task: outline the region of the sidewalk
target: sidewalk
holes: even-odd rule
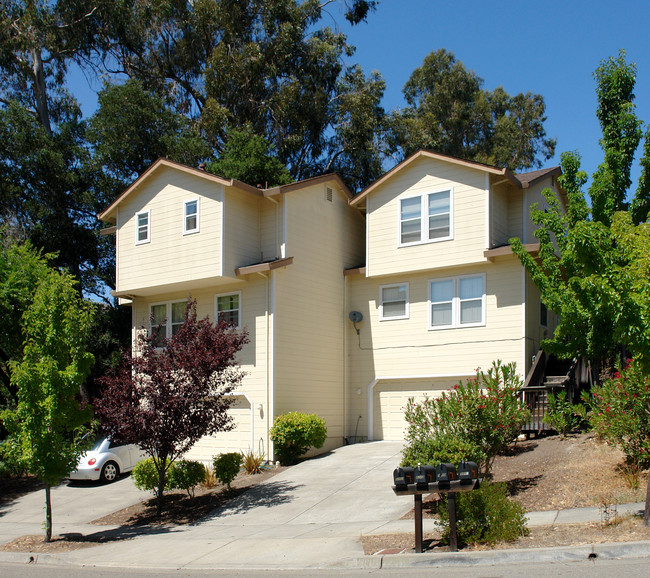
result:
[[[411,496],[395,496],[391,488],[392,470],[399,461],[401,444],[389,442],[375,442],[340,448],[326,455],[287,469],[232,501],[197,524],[181,527],[157,527],[141,528],[98,526],[87,523],[98,517],[96,509],[89,510],[79,501],[67,500],[69,513],[54,510],[54,534],[103,535],[114,541],[60,554],[0,553],[0,561],[26,562],[32,557],[35,562],[78,566],[117,567],[175,569],[262,569],[375,568],[392,566],[462,564],[492,564],[508,560],[584,559],[592,549],[585,546],[565,549],[527,550],[381,556],[364,556],[360,536],[365,534],[414,533],[414,521],[398,519],[413,506]],[[42,497],[25,496],[6,507],[0,517],[0,544],[21,535],[42,533]],[[559,524],[601,520],[598,507],[535,513],[528,514],[530,525]],[[650,556],[650,542],[596,546],[603,556]],[[108,510],[116,505],[108,495],[113,485],[101,487],[106,494],[101,510]],[[618,505],[618,513],[641,510],[644,504]],[[425,519],[425,532],[434,521]],[[64,494],[76,495],[74,489]]]

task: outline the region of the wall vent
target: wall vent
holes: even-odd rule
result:
[[[330,203],[333,202],[333,189],[330,187],[326,187],[325,190],[325,200]]]

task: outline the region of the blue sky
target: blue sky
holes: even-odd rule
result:
[[[343,27],[351,44],[358,48],[352,60],[359,63],[365,71],[379,70],[387,84],[384,103],[386,110],[403,106],[402,88],[413,70],[421,65],[426,55],[440,48],[453,52],[458,59],[484,79],[484,87],[491,90],[500,85],[510,94],[530,91],[544,96],[547,109],[547,133],[558,140],[556,157],[547,162],[546,166],[559,164],[559,153],[568,150],[578,150],[583,157],[583,168],[591,175],[603,158],[598,144],[600,129],[595,113],[597,105],[593,72],[602,60],[625,48],[628,61],[637,64],[636,104],[639,117],[650,124],[650,2],[643,0],[620,0],[616,2],[602,0],[529,2],[525,0],[466,1],[410,0],[381,0],[377,10],[366,23],[355,27]],[[340,23],[343,19],[332,11]]]
[[[650,3],[645,0],[602,0],[529,2],[525,0],[466,1],[418,0],[380,0],[377,11],[370,15],[367,23],[352,27],[345,25],[340,2],[327,7],[332,18],[325,17],[322,24],[340,27],[357,50],[350,63],[358,62],[367,74],[376,69],[381,73],[387,84],[383,103],[386,111],[403,106],[402,88],[413,70],[421,65],[427,54],[440,48],[446,48],[483,79],[485,88],[493,89],[500,85],[510,94],[530,91],[544,96],[547,108],[547,133],[558,140],[556,157],[547,162],[545,166],[559,165],[559,153],[568,150],[578,150],[583,157],[583,168],[591,175],[603,158],[598,143],[600,129],[595,115],[596,101],[593,72],[602,59],[617,55],[620,48],[626,50],[628,60],[637,64],[636,111],[642,120],[650,122]],[[92,113],[95,105],[93,90],[99,88],[98,82],[90,89],[84,79],[77,76],[71,80],[72,91],[83,101],[85,114]]]

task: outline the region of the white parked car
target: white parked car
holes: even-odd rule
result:
[[[105,437],[99,437],[91,449],[83,453],[78,460],[77,468],[67,477],[72,480],[100,480],[106,482],[112,482],[122,473],[131,471],[139,461],[146,459],[147,455],[139,446],[133,444],[125,445],[117,445]]]

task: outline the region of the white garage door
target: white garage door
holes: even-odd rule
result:
[[[445,379],[443,380],[432,380],[416,382],[412,381],[408,382],[379,382],[375,385],[374,392],[373,431],[375,440],[389,440],[400,441],[404,439],[407,425],[404,417],[404,413],[408,399],[413,396],[418,402],[426,397],[436,397],[446,390],[458,383],[458,379]]]

